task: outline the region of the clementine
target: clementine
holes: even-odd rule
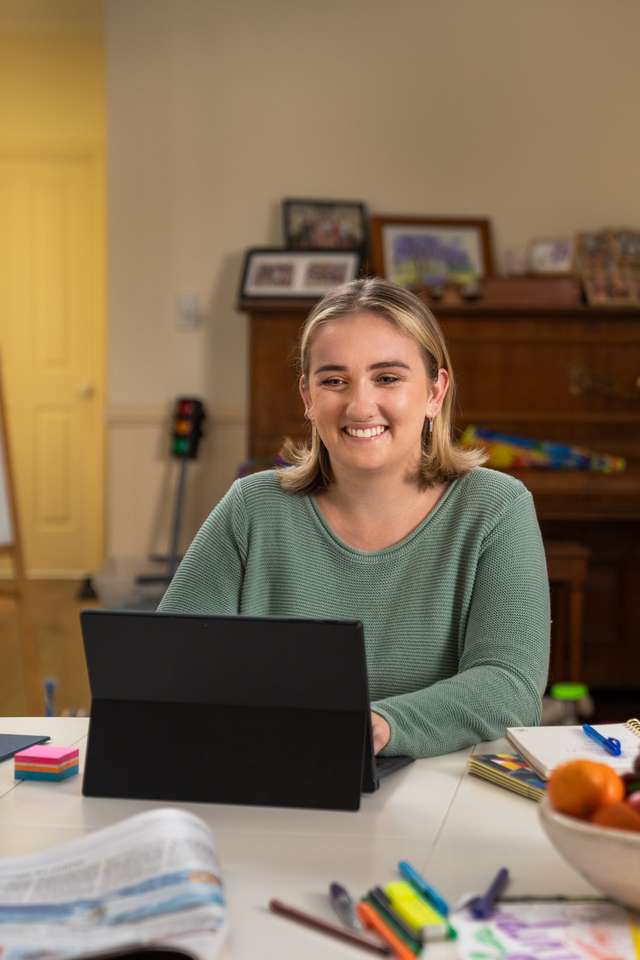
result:
[[[601,826],[625,830],[640,831],[640,815],[627,802],[616,802],[599,807],[592,816],[591,823]]]
[[[624,784],[621,777],[608,765],[584,759],[576,759],[561,764],[553,769],[548,780],[547,791],[551,805],[558,811],[580,818],[589,819],[597,808],[622,801],[625,793]]]

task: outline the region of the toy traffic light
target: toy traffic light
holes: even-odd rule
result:
[[[202,434],[201,424],[205,417],[203,402],[195,398],[185,397],[178,397],[176,401],[174,420],[172,451],[173,456],[183,459],[196,459],[200,438]]]

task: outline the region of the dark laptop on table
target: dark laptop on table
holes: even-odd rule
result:
[[[81,620],[92,698],[91,716],[83,786],[84,795],[174,801],[211,802],[358,810],[361,794],[376,791],[381,778],[411,762],[409,757],[373,758],[363,627],[359,621],[287,618],[217,617],[179,614],[92,610],[82,612]]]

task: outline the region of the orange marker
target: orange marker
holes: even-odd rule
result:
[[[384,940],[391,948],[395,957],[399,960],[415,960],[416,955],[386,924],[376,911],[375,911],[368,903],[360,901],[357,906],[357,911],[358,915],[366,927],[374,929]]]

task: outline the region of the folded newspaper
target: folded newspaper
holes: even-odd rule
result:
[[[226,908],[220,870],[211,831],[201,819],[180,809],[162,808],[134,816],[114,825],[37,854],[0,860],[0,957],[4,960],[52,960],[103,955],[124,956],[144,950],[165,950],[197,960],[210,960],[219,953],[225,932]]]

